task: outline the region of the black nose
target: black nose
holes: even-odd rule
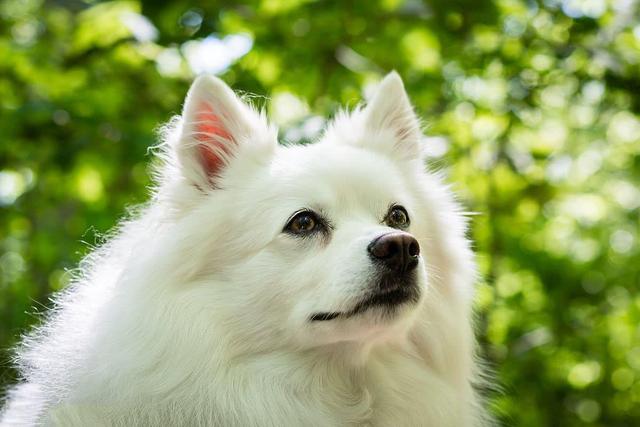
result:
[[[417,240],[412,236],[405,232],[392,232],[380,236],[373,240],[367,248],[370,255],[374,260],[380,262],[393,271],[400,273],[408,272],[414,269],[418,264],[420,249]]]

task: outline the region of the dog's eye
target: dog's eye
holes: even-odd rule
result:
[[[303,211],[296,214],[290,219],[285,228],[285,231],[295,234],[301,235],[308,234],[316,230],[319,226],[320,222],[317,216],[314,212],[310,211]]]
[[[399,228],[401,229],[406,228],[410,225],[410,221],[409,216],[405,208],[398,205],[393,205],[390,209],[385,219],[385,223],[389,226],[395,228]]]

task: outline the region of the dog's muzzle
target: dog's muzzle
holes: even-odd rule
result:
[[[352,309],[346,312],[320,312],[311,316],[310,321],[325,321],[332,320],[338,317],[349,318],[374,307],[382,307],[388,312],[393,312],[398,306],[419,301],[420,293],[416,271],[419,261],[420,248],[416,239],[408,233],[400,231],[395,231],[377,237],[368,245],[367,250],[376,268],[369,290],[362,300],[355,305]]]

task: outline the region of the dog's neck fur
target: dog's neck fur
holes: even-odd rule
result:
[[[419,353],[419,349],[408,340],[401,345],[382,345],[373,348],[354,343],[341,343],[327,348],[309,349],[296,353],[281,351],[246,355],[229,360],[212,359],[203,362],[202,371],[185,372],[181,381],[171,382],[178,377],[167,377],[166,390],[145,390],[144,384],[162,384],[158,377],[164,373],[180,371],[174,364],[180,361],[168,356],[155,366],[123,375],[136,375],[136,383],[144,389],[122,390],[121,381],[115,378],[104,379],[107,383],[114,379],[113,389],[106,384],[86,384],[79,389],[78,399],[54,412],[57,422],[67,421],[67,413],[79,416],[78,408],[73,402],[77,400],[80,406],[92,401],[100,402],[100,408],[88,403],[86,417],[106,417],[118,425],[128,425],[145,420],[150,424],[181,425],[187,420],[189,424],[239,426],[257,426],[282,425],[283,420],[290,421],[285,425],[369,425],[374,426],[417,425],[459,426],[468,424],[473,397],[470,389],[458,389],[428,365]],[[458,414],[444,413],[442,408],[451,408],[451,400],[458,400]],[[89,397],[99,389],[100,395]]]

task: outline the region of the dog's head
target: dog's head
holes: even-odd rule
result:
[[[392,73],[385,78],[366,107],[336,117],[316,144],[291,146],[278,144],[276,131],[263,116],[245,104],[221,80],[207,75],[198,78],[188,93],[181,121],[169,143],[171,164],[167,169],[164,191],[176,209],[176,234],[180,234],[183,281],[178,288],[192,296],[189,304],[210,313],[232,338],[249,346],[292,345],[307,347],[342,341],[369,341],[403,334],[429,291],[427,260],[423,248],[429,244],[429,215],[423,195],[423,160],[420,153],[421,129],[398,74]]]

